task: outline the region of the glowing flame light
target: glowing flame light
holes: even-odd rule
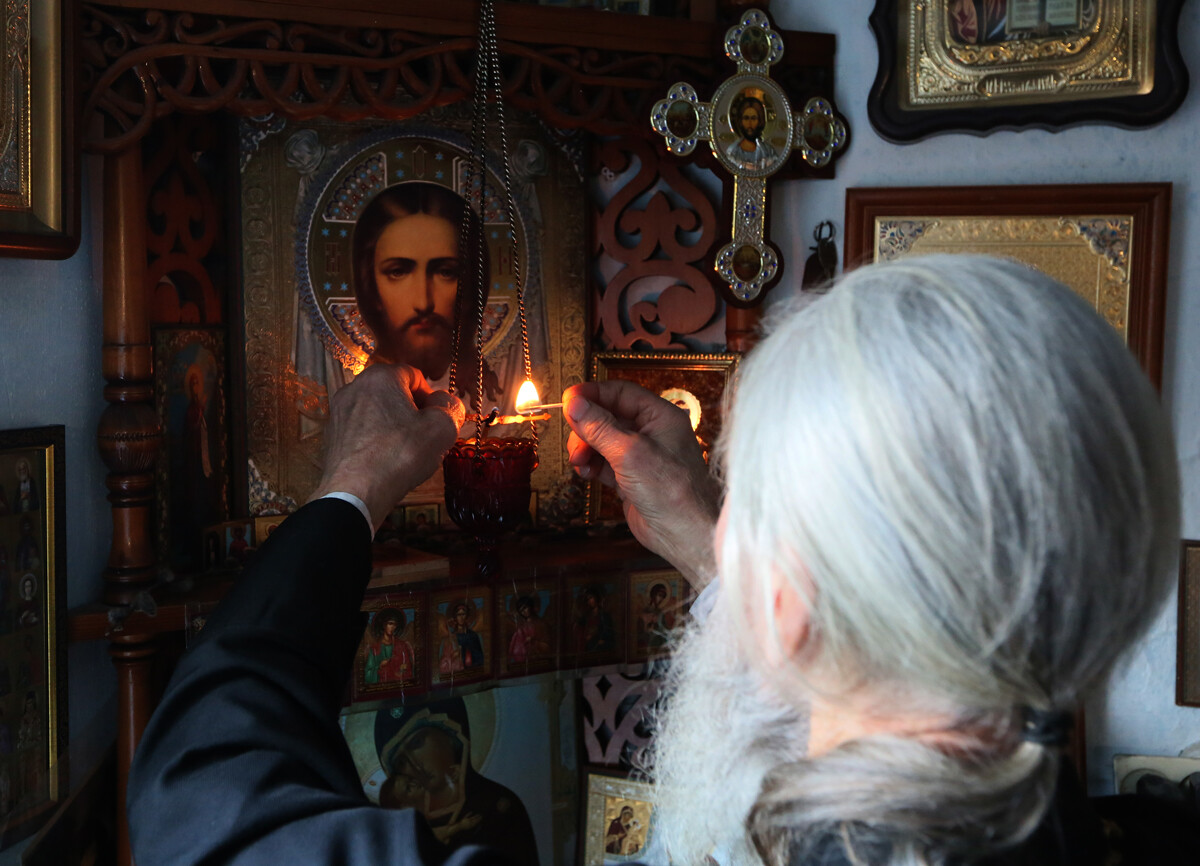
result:
[[[515,403],[515,408],[518,413],[523,412],[531,407],[539,405],[540,399],[538,392],[533,382],[527,379],[521,386],[518,392]]]

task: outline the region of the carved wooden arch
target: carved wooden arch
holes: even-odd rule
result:
[[[222,110],[249,117],[274,113],[297,121],[320,116],[349,121],[369,118],[402,119],[470,96],[474,74],[475,2],[444,0],[423,16],[354,10],[391,7],[376,0],[356,0],[347,11],[271,0],[209,0],[202,14],[190,12],[197,0],[160,0],[155,10],[129,0],[82,6],[85,148],[96,153],[115,153],[143,138],[153,121],[175,112],[206,113]],[[708,87],[723,74],[718,47],[723,29],[714,23],[669,19],[670,38],[662,42],[663,28],[621,14],[502,4],[497,12],[506,99],[517,108],[535,113],[552,128],[581,128],[600,135],[648,134],[649,109],[667,86],[683,77]],[[825,35],[789,33],[787,59],[793,67],[832,68],[833,38]],[[279,11],[281,18],[252,17],[264,11]],[[95,124],[96,114],[110,122]]]

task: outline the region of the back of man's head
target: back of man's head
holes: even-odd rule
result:
[[[723,451],[728,487],[728,531],[721,571],[729,586],[763,589],[772,572],[817,589],[811,606],[821,662],[847,682],[899,680],[968,707],[1067,706],[1109,668],[1122,649],[1150,623],[1171,584],[1178,537],[1178,482],[1173,441],[1157,396],[1115,330],[1068,288],[1023,265],[983,257],[935,256],[857,270],[816,303],[775,315],[770,333],[744,364]]]
[[[813,760],[796,760],[781,747],[776,769],[766,771],[748,822],[756,848],[781,863],[804,833],[833,826],[866,828],[863,850],[892,850],[895,858],[976,854],[1017,841],[1037,825],[1055,785],[1058,753],[1018,737],[1023,710],[1066,711],[1112,667],[1120,652],[1151,625],[1172,584],[1178,537],[1178,484],[1174,446],[1156,394],[1115,330],[1069,289],[1026,266],[982,257],[935,256],[861,268],[811,304],[790,302],[774,312],[765,338],[743,363],[719,452],[727,486],[720,570],[728,615],[743,656],[788,658],[780,665],[754,664],[782,706],[815,687],[833,700],[852,690],[888,694],[912,711],[949,715],[969,730],[989,732],[995,753],[967,764],[939,749],[893,737],[859,739]],[[775,608],[780,580],[789,583],[808,611],[807,637],[796,655],[781,643]],[[764,731],[757,749],[774,749]],[[781,651],[760,653],[765,641]]]

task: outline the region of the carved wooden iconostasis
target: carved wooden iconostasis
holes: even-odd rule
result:
[[[300,3],[283,0],[111,0],[69,5],[80,39],[82,147],[104,159],[103,368],[107,406],[97,430],[114,520],[103,603],[71,611],[71,641],[106,639],[118,673],[117,814],[123,816],[126,770],[190,615],[221,596],[222,583],[197,576],[213,565],[201,529],[231,520],[222,549],[254,532],[253,518],[303,496],[311,471],[281,485],[272,438],[281,426],[298,431],[329,395],[306,393],[297,374],[287,388],[263,386],[274,371],[293,375],[302,349],[300,301],[280,301],[296,260],[295,230],[311,183],[342,166],[350,143],[374,135],[390,143],[423,128],[458,129],[472,93],[478,8],[471,0],[445,0],[416,14],[389,0]],[[514,150],[526,147],[530,219],[530,233],[555,252],[543,257],[545,348],[552,359],[551,391],[585,378],[591,353],[606,350],[705,352],[747,349],[757,311],[730,302],[713,267],[714,251],[728,241],[730,183],[705,170],[716,165],[707,149],[684,160],[670,155],[649,124],[650,107],[681,79],[708,94],[733,71],[720,46],[737,13],[719,20],[709,4],[681,4],[679,18],[654,17],[500,2],[496,18],[506,108],[515,123]],[[831,36],[781,31],[787,54],[773,74],[793,104],[833,93],[834,40]],[[582,494],[564,493],[547,477],[539,510],[565,524],[585,507]],[[588,549],[535,551],[518,565],[559,568],[591,555]],[[619,570],[646,558],[643,550],[607,542],[599,561]],[[833,168],[812,169],[794,155],[777,177],[831,177]],[[390,170],[417,171],[414,155],[392,146]],[[292,458],[298,466],[320,453],[299,437]],[[412,519],[438,517],[432,499],[415,503]],[[131,862],[123,819],[118,829],[118,860]],[[565,477],[558,453],[545,462]],[[561,452],[565,435],[547,442]]]

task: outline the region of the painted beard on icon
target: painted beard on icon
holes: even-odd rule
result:
[[[703,864],[714,851],[721,864],[760,862],[746,831],[747,820],[769,771],[804,756],[808,741],[808,716],[780,700],[750,660],[723,591],[707,619],[689,623],[675,648],[664,690],[665,703],[647,768],[655,784],[655,831],[646,862]]]

